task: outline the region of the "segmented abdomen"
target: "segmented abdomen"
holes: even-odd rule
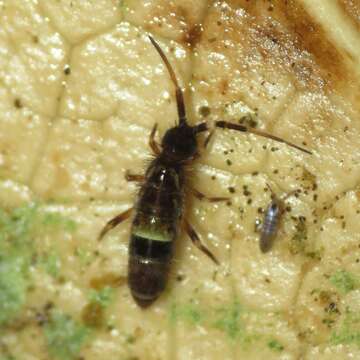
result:
[[[146,181],[140,190],[135,215],[132,226],[129,252],[129,261],[128,278],[130,289],[135,300],[140,306],[145,307],[151,304],[165,288],[174,247],[174,241],[178,233],[179,223],[181,219],[183,206],[183,180],[182,169],[165,166],[156,158],[150,166],[146,174]]]
[[[270,250],[278,231],[280,218],[281,214],[281,210],[280,206],[276,201],[272,201],[266,209],[261,232],[260,241],[260,247],[261,251],[265,253]]]

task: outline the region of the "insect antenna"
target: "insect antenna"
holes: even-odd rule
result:
[[[186,124],[186,114],[183,93],[179,85],[174,71],[166,56],[158,44],[154,39],[152,36],[148,35],[149,38],[151,42],[159,54],[163,61],[168,71],[172,81],[175,87],[176,100],[177,104],[177,108],[179,120],[179,124],[182,125]]]
[[[269,134],[260,130],[252,128],[239,124],[232,123],[225,121],[216,121],[215,125],[218,127],[225,129],[237,130],[238,131],[251,133],[260,136],[271,139],[278,142],[286,144],[291,147],[304,152],[311,155],[313,153],[312,152],[304,148],[290,142],[286,140],[271,134]]]
[[[266,185],[268,189],[269,189],[271,194],[271,198],[275,198],[276,196],[276,195],[272,188],[269,184],[269,183],[266,182]]]

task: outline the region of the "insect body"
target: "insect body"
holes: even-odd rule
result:
[[[267,185],[272,193],[272,199],[265,211],[261,232],[259,244],[260,246],[260,250],[264,253],[268,252],[271,248],[279,230],[281,219],[284,212],[284,203],[287,198],[294,193],[289,194],[283,199],[277,197],[270,187],[271,186]]]
[[[165,287],[170,262],[173,255],[174,240],[177,236],[183,208],[184,178],[184,169],[176,164],[166,164],[164,157],[159,155],[150,165],[145,176],[146,180],[141,188],[131,231],[129,266],[129,276],[128,281],[134,297],[141,306],[145,306],[155,300]]]
[[[271,249],[273,242],[277,235],[279,227],[280,219],[283,212],[283,207],[282,201],[275,197],[271,202],[265,211],[265,215],[263,221],[260,238],[260,248],[263,253],[267,252]]]
[[[214,255],[202,244],[199,237],[188,221],[183,218],[185,191],[187,175],[187,165],[191,164],[199,154],[198,135],[210,130],[205,122],[191,127],[187,122],[183,95],[171,66],[162,50],[150,35],[150,40],[162,59],[175,86],[177,107],[179,121],[175,126],[167,130],[162,139],[161,146],[155,141],[156,123],[151,133],[149,144],[156,157],[149,165],[144,176],[138,175],[127,175],[127,180],[142,182],[135,207],[128,210],[109,221],[100,234],[100,239],[110,230],[129,217],[134,209],[129,250],[128,275],[128,283],[133,297],[139,306],[145,308],[157,299],[166,286],[170,265],[174,251],[174,243],[182,226],[195,245],[217,264],[218,262]],[[215,125],[221,128],[225,128],[252,133],[279,141],[306,152],[310,153],[309,151],[269,134],[242,125],[229,123],[224,121],[217,121]],[[213,202],[228,200],[223,197],[207,197],[196,189],[190,189],[192,193],[200,199],[206,199]],[[205,140],[205,146],[209,142]]]

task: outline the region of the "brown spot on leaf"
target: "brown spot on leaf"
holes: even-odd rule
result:
[[[23,106],[21,100],[18,98],[17,97],[14,101],[14,105],[17,109],[21,109]]]
[[[94,278],[93,277],[90,281],[90,286],[94,289],[99,290],[103,288],[108,286],[111,287],[117,287],[121,286],[125,284],[127,280],[126,277],[112,273],[108,273],[101,276]]]
[[[357,0],[338,0],[339,5],[352,21],[359,31],[360,31],[360,2]]]
[[[222,79],[219,84],[219,90],[222,95],[226,95],[227,92],[229,88],[229,83],[227,79]]]
[[[194,24],[184,35],[183,40],[184,42],[189,44],[191,48],[194,48],[196,45],[201,39],[203,28],[201,24]]]
[[[98,328],[102,326],[103,324],[104,317],[104,313],[103,309],[101,305],[97,303],[88,303],[83,309],[81,315],[83,321],[86,326]]]
[[[300,81],[304,82],[308,85],[325,86],[329,85],[333,87],[337,83],[345,84],[351,76],[345,62],[350,59],[351,55],[336,48],[321,25],[313,18],[297,0],[285,0],[272,2],[273,8],[271,12],[268,11],[269,2],[263,1],[234,0],[229,2],[234,9],[239,8],[245,9],[249,17],[249,30],[252,34],[252,39],[258,50],[264,58],[264,62],[268,58],[288,67]],[[358,7],[350,0],[339,0],[347,3],[352,9],[352,13],[357,12],[353,9]]]

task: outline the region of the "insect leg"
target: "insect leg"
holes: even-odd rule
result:
[[[114,228],[122,222],[130,217],[133,208],[131,208],[118,215],[109,221],[102,230],[98,238],[98,240],[101,240],[106,234],[108,232]]]
[[[209,257],[215,264],[219,265],[219,262],[213,254],[202,244],[200,239],[198,235],[193,228],[188,222],[186,219],[184,222],[184,227],[186,232],[195,246]]]
[[[228,197],[209,197],[197,190],[193,188],[191,188],[191,191],[196,198],[200,200],[206,199],[207,201],[212,202],[218,202],[230,200],[229,199]]]
[[[158,44],[153,38],[152,36],[148,35],[149,38],[151,42],[159,54],[163,61],[168,71],[172,81],[175,87],[176,95],[177,108],[179,120],[179,124],[186,124],[186,118],[185,105],[182,91],[177,81],[177,79],[175,73],[170,64],[166,56]]]
[[[152,150],[153,151],[155,155],[159,155],[161,151],[160,150],[159,146],[156,142],[155,140],[155,136],[157,129],[157,124],[155,124],[151,132],[149,139],[149,145]]]
[[[237,130],[238,131],[251,133],[260,136],[271,139],[278,142],[286,144],[291,147],[295,148],[308,154],[312,154],[312,152],[308,150],[279,137],[275,136],[276,135],[269,134],[260,130],[249,127],[239,124],[237,124],[225,121],[216,121],[215,123],[216,127],[219,127],[225,129]]]
[[[129,182],[143,182],[145,180],[145,176],[144,175],[132,174],[127,170],[125,173],[125,179]]]
[[[272,199],[276,198],[276,194],[275,193],[271,187],[267,182],[266,185],[268,189],[269,189],[271,193],[271,197]]]
[[[214,133],[214,130],[212,130],[208,135],[205,140],[203,146],[205,149],[206,149]]]

